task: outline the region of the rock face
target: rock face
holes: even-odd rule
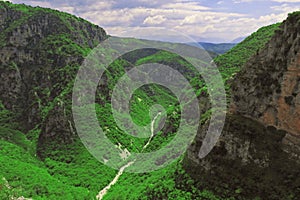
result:
[[[38,126],[42,131],[40,138],[41,146],[45,139],[59,135],[64,136],[60,139],[67,140],[72,132],[69,108],[65,105],[69,105],[72,81],[76,75],[76,71],[83,60],[85,54],[108,36],[103,29],[84,20],[71,15],[50,9],[38,8],[22,5],[17,5],[6,2],[0,2],[0,75],[1,79],[0,92],[0,99],[5,107],[17,114],[17,121],[21,123],[19,128],[26,132]]]
[[[271,40],[261,52],[250,60],[239,74],[233,84],[233,100],[232,111],[241,115],[248,116],[265,124],[284,130],[288,132],[283,142],[294,146],[290,150],[300,153],[300,77],[300,39],[299,35],[300,29],[300,14],[294,13],[286,20]]]
[[[264,199],[299,199],[300,193],[299,165],[300,145],[300,50],[300,13],[292,13],[283,23],[272,38],[261,51],[254,55],[236,76],[232,83],[232,101],[221,138],[210,154],[203,159],[199,159],[198,155],[208,124],[201,128],[193,145],[189,149],[184,161],[185,168],[196,181],[199,188],[208,188],[225,197],[233,196],[239,199],[253,199],[257,197]]]
[[[262,124],[254,120],[238,115],[227,115],[226,124],[222,133],[222,137],[209,155],[203,159],[199,159],[198,155],[200,146],[208,128],[206,124],[199,132],[195,141],[191,146],[188,151],[184,161],[184,166],[186,170],[196,181],[196,186],[201,189],[209,189],[225,198],[232,197],[239,199],[254,199],[259,196],[262,199],[289,199],[295,199],[300,196],[299,163],[288,158],[289,154],[282,150],[282,138],[286,135],[286,131],[278,130],[273,127],[266,127]]]

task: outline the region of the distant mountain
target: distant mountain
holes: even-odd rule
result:
[[[218,54],[223,54],[230,50],[232,48],[237,44],[235,43],[219,43],[217,44],[213,43],[199,42],[199,43],[205,50],[214,52]]]
[[[191,43],[188,45],[198,46],[199,48],[199,46],[209,52],[214,52],[214,53],[219,55],[222,54],[226,53],[228,51],[236,45],[236,43],[210,43],[204,42],[200,42],[198,43],[192,43],[191,45]]]

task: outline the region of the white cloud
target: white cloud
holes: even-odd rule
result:
[[[143,24],[150,25],[156,25],[160,24],[165,21],[166,21],[166,18],[165,17],[161,15],[156,15],[158,16],[150,16],[145,19],[143,23]]]
[[[225,7],[230,3],[258,2],[257,6],[259,10],[259,3],[267,0],[236,0],[226,1],[220,0],[214,3],[218,8],[203,6],[200,1],[194,0],[115,0],[108,1],[102,0],[88,0],[84,1],[74,0],[69,1],[51,0],[12,0],[16,3],[24,3],[28,4],[54,8],[74,14],[84,18],[104,28],[110,35],[123,36],[125,31],[132,30],[136,30],[133,32],[131,31],[132,36],[138,37],[139,31],[144,27],[162,27],[168,29],[172,29],[187,34],[196,38],[220,38],[229,41],[238,37],[248,35],[263,26],[284,20],[288,13],[300,8],[291,3],[300,2],[300,0],[274,0],[268,1],[270,8],[262,15],[256,14],[257,11],[247,14],[241,14],[242,5],[236,5],[231,8]],[[277,5],[281,2],[286,2],[281,5]]]
[[[199,3],[195,2],[188,2],[184,3],[171,3],[165,4],[160,7],[161,9],[165,9],[184,10],[195,11],[199,11],[210,10],[211,8],[199,5]]]
[[[281,12],[290,13],[295,11],[300,10],[300,5],[296,6],[291,6],[288,4],[283,4],[279,6],[272,6],[271,8],[272,10]]]
[[[26,1],[25,0],[26,4],[33,6],[37,6],[49,8],[53,7],[50,2],[45,1],[41,1],[29,0],[31,1]],[[11,2],[16,3],[22,3],[25,1],[19,0],[11,0]]]
[[[257,18],[248,16],[243,14],[236,13],[216,12],[209,9],[211,8],[192,6],[196,4],[188,4],[185,6],[178,6],[182,4],[175,3],[174,6],[167,4],[161,7],[157,8],[137,7],[133,8],[115,9],[99,10],[82,12],[81,16],[105,28],[109,34],[118,36],[145,37],[141,35],[141,31],[145,28],[140,26],[154,27],[152,26],[163,27],[168,29],[172,29],[191,36],[197,40],[199,38],[222,38],[230,41],[241,36],[247,36],[262,26],[268,25],[274,23],[284,20],[287,15],[287,7],[279,12],[278,14],[272,14],[261,16]],[[272,7],[274,11],[279,9],[276,7]],[[199,9],[203,9],[200,12]]]
[[[247,3],[255,1],[260,1],[258,0],[233,0],[233,3],[237,3],[235,4],[240,3]]]
[[[60,7],[56,9],[60,9],[58,10],[65,12],[72,14],[75,14],[75,8],[67,5],[63,6]]]
[[[271,1],[282,3],[300,3],[300,0],[273,0]]]
[[[138,13],[134,13],[134,11],[129,9],[122,9],[118,10],[114,10],[94,11],[89,11],[81,13],[81,16],[86,19],[87,19],[92,22],[101,26],[127,26],[131,25],[131,23],[134,19],[135,17],[139,15]]]
[[[214,25],[214,29],[213,30],[209,30],[202,34],[203,37],[225,38],[231,39],[231,40],[241,36],[247,36],[261,27],[264,26],[276,23],[282,21],[287,17],[287,13],[281,13],[279,14],[272,14],[261,16],[257,18],[251,17],[244,17],[231,19],[227,20],[222,23],[218,23]]]
[[[243,14],[218,12],[202,12],[200,13],[194,13],[196,14],[186,16],[181,22],[180,25],[190,24],[194,24],[195,25],[203,23],[206,24],[215,24],[220,23],[223,21],[229,20],[229,18],[236,17],[240,17],[244,16]]]

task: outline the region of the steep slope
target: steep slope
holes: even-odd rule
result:
[[[298,86],[299,80],[297,71],[299,63],[299,58],[298,54],[300,46],[298,34],[300,25],[300,12],[292,14],[282,23],[269,42],[248,61],[232,82],[232,102],[221,137],[211,154],[202,160],[198,158],[198,152],[201,146],[203,137],[206,133],[208,123],[200,129],[194,144],[190,148],[185,159],[185,168],[197,183],[198,188],[209,188],[224,197],[233,196],[239,199],[298,199],[300,194],[299,167],[299,131],[297,127],[299,123],[299,115],[297,107]],[[222,65],[227,65],[225,61]]]
[[[49,170],[44,163],[37,159],[35,150],[36,146],[35,142],[33,140],[29,140],[22,132],[15,130],[18,126],[12,120],[13,113],[5,109],[0,102],[0,164],[0,199],[24,199],[21,197],[30,197],[34,199],[58,199],[58,195],[62,199],[79,199],[92,198],[93,194],[86,188],[78,185],[76,186],[72,184],[61,181],[60,177],[54,175]],[[32,133],[28,133],[27,136],[35,134],[34,131]]]
[[[265,124],[284,130],[288,132],[284,140],[287,143],[293,145],[292,150],[300,152],[300,111],[299,102],[300,94],[299,87],[300,81],[299,77],[300,67],[300,57],[298,52],[300,51],[300,40],[298,36],[300,28],[300,13],[292,13],[288,18],[265,48],[256,56],[251,59],[239,74],[233,85],[233,111],[243,115],[248,116]]]
[[[18,119],[25,131],[32,129],[43,120],[45,125],[52,120],[53,121],[47,129],[55,127],[59,127],[56,120],[61,120],[66,123],[64,119],[53,119],[48,115],[50,111],[56,109],[62,112],[65,106],[56,104],[49,105],[49,101],[60,101],[56,98],[61,95],[60,100],[65,92],[62,86],[70,84],[70,81],[75,74],[76,68],[80,63],[91,48],[107,37],[105,31],[101,28],[68,14],[48,9],[38,8],[34,8],[22,5],[15,5],[4,2],[0,2],[0,25],[1,29],[0,36],[0,50],[1,82],[0,91],[2,102],[5,107],[19,114]]]
[[[274,34],[274,31],[278,29],[281,23],[276,23],[278,24],[274,24],[267,26],[261,28],[256,31],[235,46],[223,55],[220,55],[214,59],[215,63],[220,67],[233,68],[231,67],[241,68],[250,58],[252,56],[258,52],[271,38]]]

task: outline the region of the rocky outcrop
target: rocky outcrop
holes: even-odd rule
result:
[[[21,129],[25,132],[38,126],[42,131],[40,138],[40,145],[48,138],[52,138],[58,135],[62,141],[67,140],[73,132],[71,122],[70,110],[71,94],[71,85],[76,75],[76,71],[80,65],[88,51],[108,37],[103,29],[84,20],[71,15],[50,9],[40,8],[34,8],[29,6],[12,4],[8,2],[0,2],[0,75],[1,79],[0,92],[0,98],[4,106],[15,113]]]
[[[196,139],[189,149],[183,163],[186,170],[196,181],[196,186],[201,189],[209,189],[225,198],[232,197],[239,199],[254,199],[257,197],[268,200],[287,199],[296,199],[300,194],[299,170],[300,164],[293,160],[288,158],[289,154],[282,150],[282,138],[286,135],[285,131],[277,129],[271,126],[267,127],[263,124],[254,120],[238,115],[227,115],[226,124],[222,133],[220,140],[209,155],[203,159],[199,159],[198,154],[204,137],[207,131],[208,124],[201,128]]]
[[[288,132],[284,140],[285,144],[294,145],[290,150],[295,150],[295,153],[300,153],[300,83],[300,39],[299,35],[300,29],[300,13],[295,13],[290,15],[288,19],[283,24],[271,40],[260,53],[252,58],[238,75],[233,84],[232,88],[233,94],[232,111],[241,115],[248,116],[265,124],[276,127],[278,129],[282,129]]]
[[[300,88],[300,39],[299,35],[300,29],[300,12],[289,15],[266,46],[249,60],[232,82],[232,99],[229,111],[221,137],[211,153],[203,159],[199,159],[198,155],[208,124],[200,129],[196,139],[187,152],[184,164],[187,171],[196,181],[197,186],[202,189],[210,189],[224,197],[235,197],[239,199],[299,199],[300,193],[299,169],[300,141]]]

